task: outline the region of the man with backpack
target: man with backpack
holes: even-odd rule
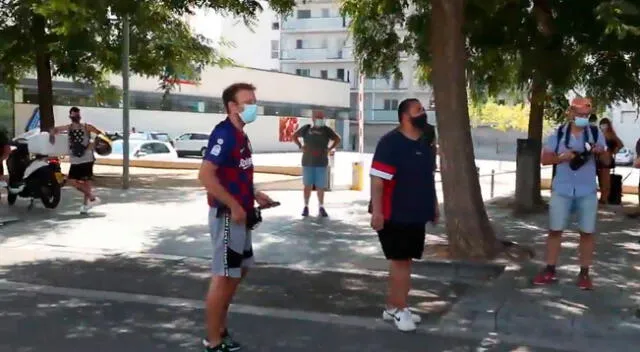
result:
[[[574,98],[568,112],[568,123],[561,126],[549,137],[542,151],[541,159],[542,165],[553,165],[554,173],[552,184],[551,199],[549,203],[549,230],[546,246],[546,267],[534,278],[533,283],[537,285],[556,283],[556,267],[561,246],[561,236],[574,212],[577,216],[580,237],[579,248],[580,271],[577,284],[580,289],[591,290],[593,286],[589,273],[594,251],[594,236],[597,218],[598,204],[596,174],[596,159],[606,151],[606,145],[602,134],[597,127],[589,125],[589,116],[591,112],[591,101],[586,98]]]
[[[64,132],[68,133],[69,145],[69,152],[70,168],[67,177],[69,184],[84,194],[84,200],[80,210],[80,214],[87,214],[92,207],[100,203],[100,199],[93,194],[93,189],[91,181],[93,177],[93,168],[95,160],[91,138],[91,133],[98,135],[104,133],[91,124],[81,123],[80,109],[73,106],[68,114],[72,124],[55,127],[50,131],[50,140],[52,144],[55,142],[55,135]]]

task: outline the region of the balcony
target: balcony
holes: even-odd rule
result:
[[[282,31],[295,32],[312,32],[347,31],[350,21],[349,19],[344,19],[341,17],[314,17],[310,18],[289,18],[282,21],[281,28]]]
[[[371,110],[364,110],[364,117],[365,121],[384,122],[398,122],[398,114],[397,110],[389,110],[377,109]]]
[[[396,81],[392,79],[387,80],[383,78],[381,79],[365,79],[364,86],[365,92],[378,91],[387,91],[408,90],[408,84],[405,80],[400,81]],[[354,90],[358,90],[359,86],[358,80],[354,80],[351,84],[351,88]]]
[[[281,60],[290,61],[298,60],[299,61],[319,61],[336,60],[340,60],[349,59],[344,57],[343,50],[338,50],[326,48],[302,48],[300,49],[290,49],[281,51]]]

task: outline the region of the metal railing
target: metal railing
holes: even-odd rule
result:
[[[489,199],[495,198],[496,194],[496,178],[507,175],[514,175],[512,187],[512,191],[515,192],[516,183],[515,178],[516,170],[496,171],[495,169],[491,169],[490,173],[484,174],[480,174],[480,168],[477,168],[478,174],[478,179],[484,179],[489,178]],[[550,170],[553,168],[550,166],[542,166],[541,169],[541,178],[544,178],[544,174],[546,170]],[[436,183],[443,183],[441,178],[438,180],[436,180]],[[481,181],[480,185],[482,190],[483,185]],[[437,173],[440,174],[440,170],[436,170]]]

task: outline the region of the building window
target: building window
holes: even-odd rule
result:
[[[385,99],[384,102],[384,110],[397,110],[398,106],[398,100],[396,99]]]
[[[279,41],[277,40],[272,40],[271,43],[271,58],[274,59],[278,59],[279,57]]]
[[[345,77],[345,70],[342,68],[338,69],[337,68],[336,75],[338,80],[340,80],[344,81]]]
[[[320,73],[321,78],[326,79],[328,79],[328,71],[326,70],[321,70]]]
[[[311,10],[298,10],[297,13],[297,18],[300,19],[304,19],[311,18]]]
[[[310,75],[310,69],[296,69],[296,75],[309,77]]]
[[[272,30],[279,30],[280,28],[280,23],[278,22],[272,22]]]
[[[322,17],[324,18],[328,18],[330,15],[329,9],[327,8],[323,8],[322,11]]]
[[[299,39],[297,40],[296,41],[296,49],[302,49],[303,47],[303,40]]]

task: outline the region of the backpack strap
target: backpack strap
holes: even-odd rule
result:
[[[556,135],[557,138],[555,147],[554,152],[556,154],[558,153],[560,144],[564,133],[564,129],[566,125],[562,124],[557,130]],[[553,163],[552,170],[552,181],[556,174],[556,169],[557,165]],[[565,137],[565,144],[567,144],[567,142]],[[569,133],[567,133],[568,137]]]

